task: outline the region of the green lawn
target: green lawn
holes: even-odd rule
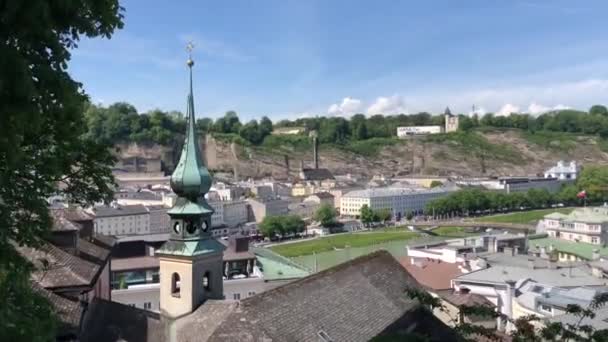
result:
[[[342,234],[320,238],[312,240],[300,242],[278,245],[269,248],[277,253],[287,257],[293,257],[334,250],[334,248],[345,248],[345,246],[356,247],[361,247],[390,241],[403,240],[407,240],[420,236],[416,233],[402,230],[388,230],[377,232],[369,232]]]
[[[477,233],[466,231],[468,230],[462,227],[454,227],[446,226],[444,227],[440,227],[432,230],[432,234],[433,233],[439,236],[454,237],[463,237],[473,235],[478,235],[482,233]]]
[[[476,218],[475,221],[480,222],[512,223],[519,224],[534,224],[541,219],[546,215],[554,212],[558,212],[566,214],[572,212],[573,208],[554,208],[550,209],[546,209],[526,211],[495,215],[488,216]]]

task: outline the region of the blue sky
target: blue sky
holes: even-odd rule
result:
[[[122,2],[125,9],[125,27],[110,39],[83,40],[74,54],[69,69],[95,102],[107,104],[126,100],[142,111],[156,108],[185,111],[187,83],[185,42],[192,40],[196,46],[194,52],[195,101],[198,116],[218,117],[228,110],[236,110],[244,120],[267,115],[274,119],[319,115],[341,115],[429,111],[438,112],[447,106],[458,112],[469,113],[474,105],[477,111],[507,112],[517,110],[539,113],[552,108],[569,107],[586,109],[594,103],[608,103],[608,0],[569,1],[555,0],[430,0],[426,1],[376,0],[372,1],[312,0],[155,1],[130,0]]]

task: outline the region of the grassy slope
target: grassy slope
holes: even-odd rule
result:
[[[440,227],[432,230],[433,233],[439,236],[454,237],[463,237],[473,235],[478,235],[481,233],[474,233],[466,231],[465,228],[461,227],[450,227],[446,226],[444,227]]]
[[[464,154],[475,156],[483,156],[488,159],[495,159],[519,165],[525,162],[521,155],[518,151],[507,145],[492,143],[482,135],[476,132],[453,132],[453,133],[430,135],[425,138],[427,142],[450,146],[454,150]]]
[[[574,208],[551,208],[553,209],[531,210],[533,211],[518,212],[506,214],[501,214],[482,217],[474,219],[475,221],[482,222],[513,223],[518,224],[526,224],[535,223],[546,215],[554,212],[558,212],[567,214],[571,212]]]
[[[334,248],[345,248],[346,246],[355,247],[361,247],[389,241],[402,240],[406,240],[414,238],[419,234],[403,230],[388,230],[386,231],[342,234],[315,239],[307,241],[278,245],[270,247],[273,251],[287,257],[292,257],[334,250]]]

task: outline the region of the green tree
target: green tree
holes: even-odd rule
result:
[[[581,172],[577,180],[578,188],[587,192],[589,201],[594,202],[604,202],[608,201],[608,167],[604,166],[586,166]]]
[[[260,230],[262,234],[267,237],[274,237],[279,234],[282,234],[283,228],[282,216],[265,216],[261,223],[259,225]]]
[[[375,222],[375,214],[373,210],[366,204],[365,204],[361,207],[360,212],[360,218],[363,224],[368,225],[373,222]]]
[[[589,111],[589,114],[593,115],[597,115],[608,116],[608,109],[606,106],[602,105],[595,105],[591,107]]]
[[[262,138],[262,139],[269,135],[270,135],[273,130],[273,124],[271,120],[266,116],[264,116],[260,121],[259,125]]]
[[[110,37],[115,29],[122,27],[122,9],[116,0],[76,0],[67,2],[51,1],[15,1],[3,2],[0,24],[0,81],[0,204],[0,294],[2,301],[0,308],[0,339],[8,341],[43,341],[54,340],[54,319],[49,305],[30,285],[30,266],[15,249],[16,245],[40,246],[51,227],[51,220],[45,199],[54,194],[64,195],[69,201],[78,204],[86,204],[111,199],[113,179],[109,167],[114,162],[108,148],[90,140],[85,133],[85,105],[87,98],[81,86],[67,71],[72,49],[76,48],[81,37]]]
[[[260,128],[256,120],[252,120],[241,127],[239,131],[239,135],[244,139],[250,142],[255,145],[260,144],[262,141],[263,137],[261,133]]]
[[[329,204],[322,204],[316,211],[314,216],[314,220],[320,222],[322,226],[326,227],[330,227],[336,225],[336,219],[337,213],[333,206]]]
[[[437,180],[433,180],[430,185],[431,188],[439,187],[443,186],[443,183],[442,182]]]
[[[409,221],[413,219],[413,213],[410,211],[409,210],[406,214],[406,219]]]
[[[302,218],[296,215],[287,215],[282,218],[283,230],[284,231],[288,233],[294,233],[292,234],[301,233],[305,231],[306,225]]]
[[[391,211],[387,209],[382,209],[375,212],[375,214],[376,220],[379,221],[385,222],[390,220],[392,216]]]

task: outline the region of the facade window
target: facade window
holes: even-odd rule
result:
[[[171,280],[171,293],[173,297],[180,297],[180,277],[178,273],[173,273]]]
[[[593,237],[592,236],[591,241],[593,244],[597,244],[599,243],[599,239],[597,237]]]
[[[203,286],[205,291],[211,291],[210,274],[210,272],[208,271],[204,273],[203,280]]]
[[[151,303],[149,302],[145,302],[144,305],[144,309],[149,310],[151,309]]]
[[[252,296],[256,294],[256,292],[254,291],[250,291],[249,293],[248,291],[248,296]]]
[[[548,305],[542,304],[540,304],[539,307],[540,311],[542,311],[548,313],[552,313],[552,307]]]
[[[240,293],[234,293],[233,295],[233,299],[236,300],[240,300]]]

